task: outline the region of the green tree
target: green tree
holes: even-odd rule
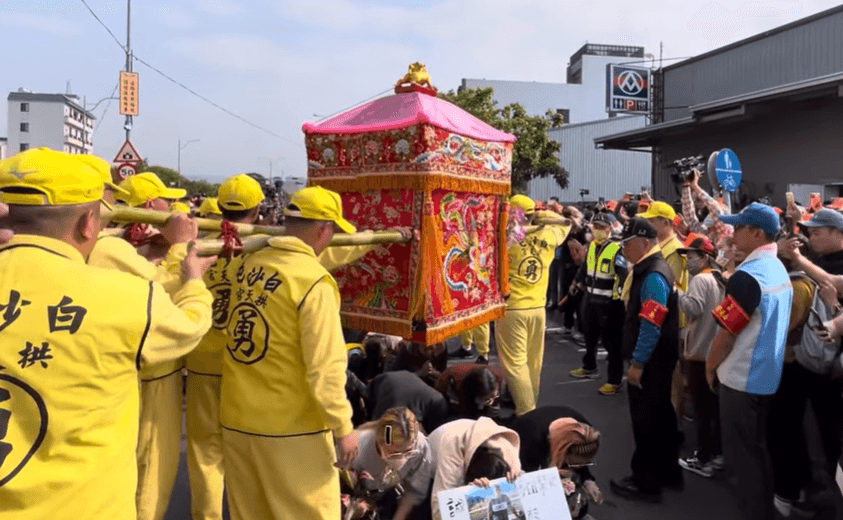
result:
[[[151,172],[156,174],[166,186],[182,188],[186,190],[188,196],[203,194],[206,196],[215,196],[218,190],[219,184],[214,184],[201,180],[192,180],[182,176],[175,170],[164,166],[156,165],[149,165],[146,160],[138,164],[138,173],[147,172]],[[116,168],[112,168],[112,176],[116,179]]]
[[[440,93],[439,97],[456,105],[493,127],[517,136],[517,140],[513,148],[512,173],[512,192],[525,192],[529,181],[535,178],[551,176],[562,189],[568,188],[570,174],[560,166],[558,155],[560,144],[550,139],[547,133],[548,129],[561,126],[564,122],[562,116],[549,110],[544,116],[530,116],[520,104],[514,103],[498,109],[493,98],[493,88],[464,89],[454,92]]]

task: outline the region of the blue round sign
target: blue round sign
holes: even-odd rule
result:
[[[715,170],[716,176],[720,184],[725,191],[730,192],[736,191],[742,180],[742,172],[740,163],[736,154],[730,149],[724,149],[717,153],[715,161]]]

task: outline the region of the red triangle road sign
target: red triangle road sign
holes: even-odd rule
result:
[[[129,139],[127,139],[116,156],[113,161],[115,163],[130,163],[141,162],[141,157]]]

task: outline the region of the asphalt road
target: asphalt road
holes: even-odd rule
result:
[[[596,390],[605,380],[574,380],[567,373],[580,365],[582,354],[579,346],[570,341],[562,341],[562,336],[554,332],[547,333],[539,406],[564,404],[580,410],[601,433],[601,444],[596,463],[592,470],[605,497],[604,504],[591,506],[590,513],[595,520],[667,520],[740,519],[738,498],[732,494],[728,478],[723,475],[710,479],[686,473],[684,491],[665,491],[660,504],[654,504],[632,501],[613,495],[609,485],[609,478],[621,478],[629,474],[629,463],[634,447],[626,391],[610,396],[600,395]],[[815,470],[815,482],[809,492],[823,507],[819,520],[843,520],[843,497],[834,482]],[[184,520],[190,518],[190,495],[184,456],[182,451],[178,477],[165,520]],[[687,439],[680,455],[689,456],[693,451],[695,434],[692,421],[682,420],[682,427]],[[807,426],[813,458],[818,459],[819,441],[809,419]],[[548,328],[558,327],[552,312],[548,318]],[[492,348],[491,364],[498,364]],[[605,374],[605,362],[600,361],[601,374]],[[450,348],[455,349],[458,343],[453,341]]]

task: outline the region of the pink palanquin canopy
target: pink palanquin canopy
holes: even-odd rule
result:
[[[420,237],[409,244],[383,244],[355,263],[333,272],[341,290],[343,326],[396,335],[431,344],[504,315],[508,262],[505,246],[514,136],[494,128],[430,91],[399,92],[373,101],[316,124],[303,124],[308,162],[308,183],[337,191],[341,195],[344,215],[360,229],[415,228]]]
[[[407,127],[421,123],[429,123],[439,128],[479,140],[502,142],[515,142],[515,136],[496,129],[451,103],[436,97],[416,92],[386,96],[370,102],[319,123],[304,123],[303,128],[307,134],[349,134],[390,130]]]

